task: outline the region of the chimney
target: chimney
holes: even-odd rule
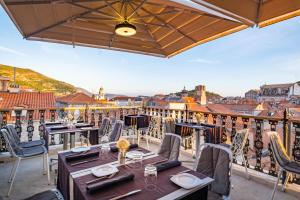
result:
[[[195,89],[196,91],[196,97],[199,104],[200,102],[200,105],[206,105],[207,102],[206,97],[206,89],[205,85],[198,85],[198,87],[197,85]]]

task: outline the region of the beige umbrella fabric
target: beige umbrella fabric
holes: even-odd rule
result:
[[[195,46],[241,30],[247,28],[248,24],[243,23],[207,13],[193,7],[178,3],[178,1],[164,0],[0,0],[1,4],[25,39],[84,46],[124,51],[164,57],[170,57],[189,49]],[[125,21],[136,27],[136,34],[132,36],[128,37],[121,36],[115,33],[115,26]]]

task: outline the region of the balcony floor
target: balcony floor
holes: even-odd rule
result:
[[[18,171],[10,198],[5,197],[7,191],[9,186],[7,182],[10,171],[12,167],[12,162],[4,163],[0,163],[0,198],[1,200],[1,195],[4,200],[8,199],[15,200],[22,199],[37,193],[50,189],[55,188],[54,181],[54,172],[51,173],[52,184],[48,186],[46,175],[42,175],[42,158],[35,158],[28,160],[23,160],[21,163]],[[235,169],[232,178],[233,185],[234,187],[231,191],[231,200],[260,200],[269,199],[272,191],[272,182],[276,179],[272,178],[270,179],[272,180],[257,181],[255,177],[250,180],[245,179],[242,174],[238,172],[238,166],[234,166]],[[300,187],[293,184],[289,187],[299,192],[297,194],[288,192],[284,193],[278,190],[275,199],[279,200],[283,199],[288,200],[296,200],[300,198]],[[191,156],[185,152],[180,154],[180,160],[191,160]],[[150,148],[154,151],[157,151],[159,147],[158,145],[152,143]],[[60,148],[56,148],[51,151],[52,157],[55,157],[56,152]],[[218,198],[214,195],[209,193],[209,200],[216,199]],[[192,167],[192,163],[186,163],[185,161],[184,165],[190,168]],[[142,145],[145,146],[144,142]]]

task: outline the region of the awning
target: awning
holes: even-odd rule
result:
[[[124,51],[164,57],[170,57],[195,46],[241,30],[249,26],[239,22],[218,16],[213,15],[187,5],[178,3],[180,1],[162,0],[0,0],[3,7],[13,21],[24,38],[34,40],[68,44]],[[115,26],[125,21],[135,26],[136,30],[136,34],[128,37],[120,36],[115,33]]]
[[[300,15],[300,0],[191,0],[194,2],[205,7],[209,8],[226,15],[236,19],[250,26],[257,25],[260,27],[264,27],[287,19],[298,16]]]

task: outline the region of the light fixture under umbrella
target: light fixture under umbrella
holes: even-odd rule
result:
[[[132,36],[136,34],[136,28],[135,26],[131,24],[126,21],[116,25],[115,28],[115,33],[121,36],[125,36],[127,37]]]

